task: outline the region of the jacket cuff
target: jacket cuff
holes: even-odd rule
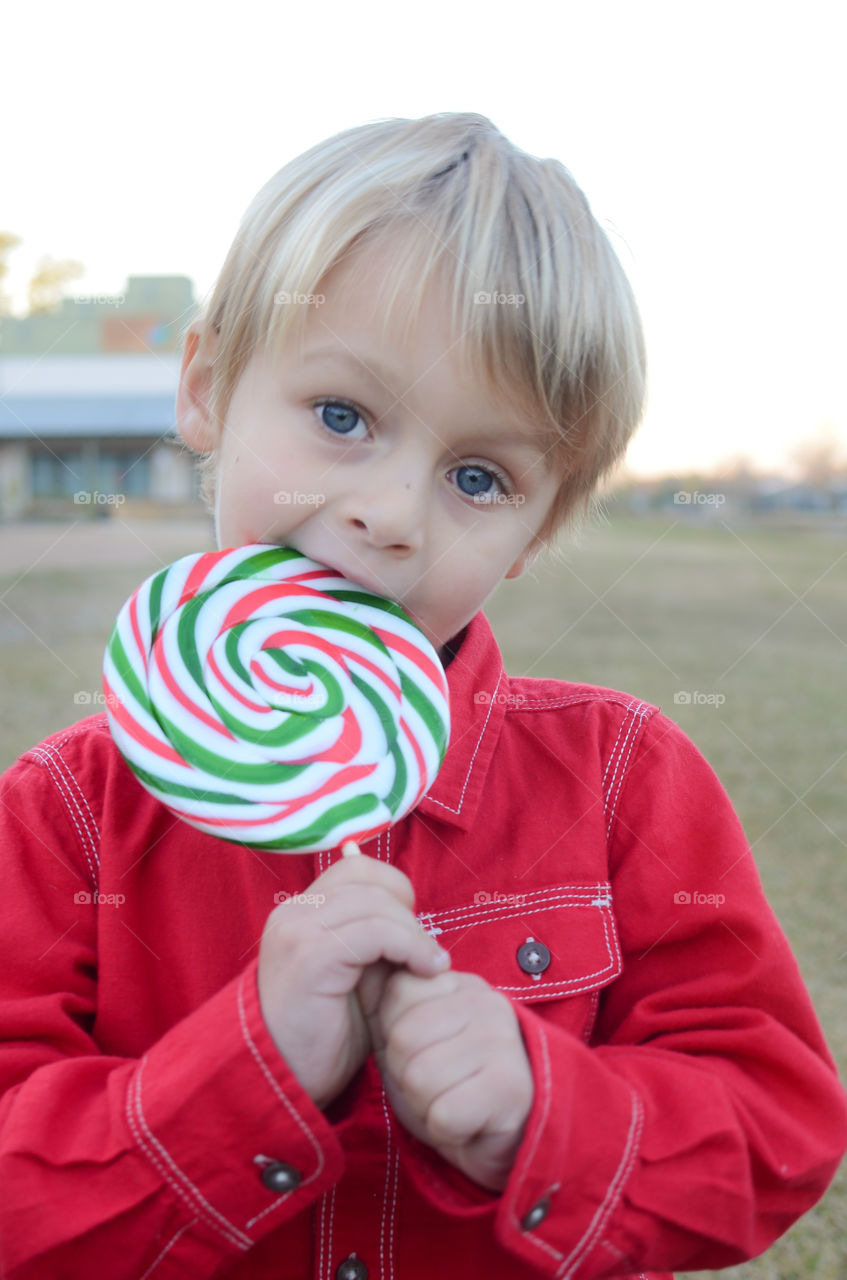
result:
[[[512,1253],[550,1275],[575,1276],[604,1274],[629,1252],[617,1226],[622,1193],[637,1164],[644,1114],[643,1103],[629,1083],[610,1070],[589,1047],[568,1032],[549,1035],[547,1024],[537,1013],[514,1001],[535,1084],[533,1104],[519,1151],[499,1206],[495,1228],[498,1241]]]
[[[536,1013],[515,1000],[514,1006],[534,1078],[534,1096],[524,1135],[506,1186],[501,1193],[490,1192],[472,1181],[397,1123],[397,1139],[408,1175],[430,1204],[453,1218],[476,1218],[490,1213],[496,1239],[509,1252],[543,1274],[571,1276],[605,1274],[608,1267],[628,1253],[615,1224],[623,1190],[637,1162],[644,1106],[628,1082],[615,1074],[586,1045],[568,1033],[548,1036],[546,1022]]]
[[[181,1204],[207,1227],[219,1244],[223,1240],[235,1251],[242,1252],[287,1219],[302,1212],[340,1178],[345,1163],[341,1146],[326,1118],[296,1078],[273,1041],[262,1016],[257,985],[256,961],[185,1019],[169,1030],[141,1060],[130,1078],[126,1099],[126,1119],[138,1146]]]

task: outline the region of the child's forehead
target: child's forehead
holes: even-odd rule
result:
[[[354,245],[321,279],[312,303],[301,307],[298,322],[283,346],[293,339],[299,361],[352,367],[361,362],[371,374],[390,384],[392,368],[402,372],[412,367],[423,375],[447,362],[471,388],[520,424],[520,434],[537,438],[545,452],[556,439],[535,387],[492,358],[493,342],[488,350],[478,334],[463,326],[452,307],[456,280],[447,259],[424,273],[421,268],[424,249],[409,232],[393,230]]]

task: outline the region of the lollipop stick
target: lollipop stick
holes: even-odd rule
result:
[[[360,848],[354,840],[347,840],[341,847],[341,852],[343,857],[363,856]]]

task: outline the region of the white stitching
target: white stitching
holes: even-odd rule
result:
[[[520,702],[513,705],[507,704],[507,713],[515,713],[527,710],[543,710],[586,702],[600,702],[623,706],[628,710],[633,706],[631,695],[615,691],[601,692],[595,689],[557,699],[542,699],[534,700],[521,693],[509,695],[514,700],[521,698]],[[650,711],[655,709],[650,704],[639,703]],[[517,682],[513,679],[510,684],[510,688],[514,688]]]
[[[523,904],[519,907],[486,909],[458,908],[451,911],[418,913],[418,918],[424,928],[434,936],[461,930],[463,935],[476,926],[506,919],[524,918],[528,909],[538,909],[555,904],[550,909],[563,910],[590,905],[595,911],[599,909],[609,963],[596,971],[574,975],[570,978],[533,982],[531,987],[525,984],[512,985],[493,983],[500,991],[517,993],[525,1003],[548,998],[554,994],[574,995],[597,987],[596,979],[607,976],[611,979],[621,972],[621,956],[615,930],[610,927],[611,886],[606,882],[598,882],[596,887],[580,890],[563,887],[559,893],[546,890],[531,891],[526,898],[542,898],[541,902]],[[451,916],[460,916],[469,912],[481,915],[481,919],[436,926],[434,921]],[[603,903],[598,902],[602,895]]]
[[[45,758],[43,763],[48,764],[48,757],[55,757],[55,763],[61,766],[65,771],[66,779],[76,787],[79,799],[87,812],[94,835],[89,830],[88,835],[96,854],[96,846],[99,842],[100,836],[98,825],[84,792],[80,786],[72,770],[59,751],[54,748],[47,748],[42,745],[34,748],[29,753],[37,759]],[[86,818],[82,813],[82,808],[78,805],[82,821],[88,825]]]
[[[141,1099],[141,1074],[147,1059],[146,1054],[139,1062],[135,1072],[130,1080],[127,1092],[127,1117],[130,1128],[139,1146],[164,1179],[196,1214],[198,1207],[197,1201],[207,1212],[201,1214],[207,1224],[221,1233],[228,1242],[243,1250],[248,1249],[253,1242],[210,1205],[190,1180],[178,1167],[152,1133],[144,1117]],[[147,1136],[174,1171],[184,1181],[194,1194],[192,1198],[183,1186],[170,1176],[166,1167],[145,1144],[137,1127],[132,1112],[131,1102],[133,1085],[136,1096],[134,1100],[138,1122],[142,1125]]]
[[[634,729],[625,760],[624,760],[609,815],[606,834],[608,839],[616,812],[617,804],[626,774],[629,761],[632,751],[638,740],[638,734],[644,723],[644,717],[640,717],[640,722]]]
[[[334,1223],[336,1200],[336,1185],[333,1185],[332,1192],[330,1198],[330,1206],[329,1219],[327,1227],[327,1278],[329,1280],[332,1275],[332,1261],[334,1249]]]
[[[639,730],[643,727],[644,722],[654,711],[649,705],[642,702],[632,702],[629,707],[627,715],[622,722],[617,738],[604,771],[602,783],[604,795],[604,810],[607,814],[607,823],[606,834],[608,838],[614,818],[618,799],[625,774],[628,761]],[[607,790],[606,781],[609,770],[617,752],[618,758]],[[620,759],[628,741],[629,749],[622,766]],[[625,727],[627,730],[618,752],[618,743]],[[619,778],[617,771],[621,765]]]
[[[76,788],[80,801],[87,811],[94,834],[97,838],[93,843],[93,850],[95,858],[99,862],[99,855],[100,833],[98,824],[95,816],[88,802],[87,798],[74,773],[67,762],[60,756],[61,762],[67,772],[69,779]]]
[[[586,1019],[585,1025],[583,1029],[582,1037],[586,1044],[590,1043],[597,1017],[599,1004],[599,991],[595,988],[591,998],[590,1007]]]
[[[532,1167],[534,1157],[549,1114],[552,1091],[549,1053],[546,1034],[543,1025],[539,1025],[542,1065],[542,1088],[543,1108],[535,1127],[535,1132],[532,1144],[524,1158],[523,1167],[528,1169]],[[516,1210],[517,1194],[510,1204],[510,1216],[515,1227],[525,1238],[557,1260],[561,1260],[564,1255],[545,1241],[533,1235],[525,1233],[517,1217]],[[517,1182],[516,1192],[520,1190],[522,1179]]]
[[[380,1229],[380,1256],[381,1280],[384,1280],[385,1272],[386,1203],[390,1201],[390,1224],[388,1234],[388,1275],[394,1277],[394,1254],[395,1224],[397,1197],[397,1188],[399,1172],[399,1153],[392,1150],[391,1133],[391,1126],[387,1102],[386,1092],[383,1085],[381,1099],[386,1128],[386,1173]],[[389,1188],[393,1168],[393,1187]]]
[[[453,928],[473,927],[474,924],[514,917],[525,913],[528,907],[541,908],[550,903],[558,903],[565,899],[577,899],[573,902],[562,902],[566,906],[593,905],[596,899],[603,896],[604,906],[611,903],[611,886],[609,882],[598,881],[589,886],[561,885],[530,891],[520,895],[525,901],[520,904],[497,903],[490,907],[474,906],[451,908],[440,911],[420,913],[431,920],[449,929],[453,920]],[[476,916],[480,918],[467,923],[467,916]]]
[[[83,831],[84,816],[76,799],[70,792],[67,780],[59,771],[53,758],[38,748],[34,748],[30,753],[48,772],[64,805],[70,819],[76,829],[91,876],[92,886],[95,890],[99,887],[97,868],[99,864],[98,848],[99,832],[95,824],[97,835],[97,842],[93,839],[90,830]],[[83,794],[72,773],[68,772],[79,793]],[[55,753],[58,760],[64,765],[65,763],[59,755]]]
[[[145,1280],[149,1277],[165,1256],[184,1233],[196,1224],[200,1220],[196,1218],[190,1222],[181,1227],[164,1247],[150,1266],[143,1274],[139,1280]]]
[[[318,1259],[317,1268],[318,1280],[323,1280],[324,1239],[327,1202],[330,1193],[324,1193],[320,1201],[320,1206],[318,1212],[317,1232],[318,1236]]]
[[[325,1164],[324,1154],[319,1142],[305,1121],[284,1093],[261,1056],[257,1047],[251,1037],[247,1026],[243,998],[243,991],[246,974],[242,973],[237,992],[239,1020],[244,1040],[271,1088],[312,1143],[317,1154],[318,1162],[316,1170],[300,1184],[303,1188],[320,1176]],[[294,1192],[290,1191],[281,1194],[276,1201],[245,1224],[247,1228],[251,1227],[271,1210],[281,1206]]]
[[[497,701],[497,692],[502,682],[504,674],[502,670],[493,695],[476,745],[468,765],[467,773],[460,793],[458,806],[454,807],[447,804],[430,795],[428,797],[432,802],[449,811],[457,814],[461,813],[465,792],[469,783],[474,764],[487,728],[492,711]]]
[[[631,1121],[622,1158],[617,1170],[609,1186],[605,1199],[596,1212],[584,1236],[562,1265],[561,1269],[564,1280],[573,1275],[578,1266],[593,1246],[597,1237],[603,1229],[622,1192],[623,1186],[633,1166],[639,1146],[644,1114],[644,1108],[638,1096],[633,1089],[631,1093],[632,1101]],[[565,1273],[565,1268],[572,1263],[570,1270]]]
[[[605,794],[605,787],[607,775],[612,762],[615,758],[621,736],[624,732],[630,720],[630,713],[633,705],[631,701],[626,708],[626,713],[621,721],[618,732],[607,762],[603,775],[602,782],[602,786]]]

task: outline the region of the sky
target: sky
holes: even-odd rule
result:
[[[266,179],[296,154],[333,133],[373,119],[457,110],[484,113],[524,151],[561,160],[581,185],[632,279],[644,320],[650,365],[649,411],[627,457],[634,475],[724,470],[742,457],[762,471],[785,467],[805,442],[831,438],[847,457],[847,399],[844,370],[847,200],[844,159],[847,107],[843,59],[846,13],[837,3],[669,0],[447,3],[405,8],[390,2],[306,5],[148,0],[144,5],[34,3],[7,15],[0,92],[4,120],[0,226],[23,240],[11,256],[7,290],[21,310],[28,278],[42,257],[78,259],[86,268],[68,294],[120,293],[128,275],[177,273],[191,276],[201,299],[210,290],[245,207]]]

